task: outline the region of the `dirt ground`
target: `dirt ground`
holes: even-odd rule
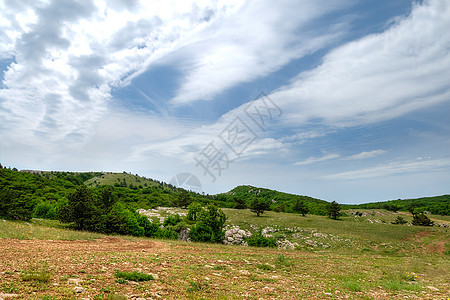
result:
[[[89,282],[89,289],[83,294],[83,298],[91,299],[94,294],[106,294],[114,292],[108,288],[115,283],[114,274],[115,270],[125,271],[130,269],[130,263],[126,258],[128,253],[138,253],[152,257],[167,250],[168,246],[164,242],[142,240],[136,241],[129,241],[115,237],[106,237],[95,241],[85,241],[81,240],[69,241],[0,239],[0,286],[10,292],[0,296],[17,295],[10,299],[32,299],[44,295],[58,295],[58,300],[63,293],[63,298],[82,298],[74,295],[73,288],[80,285],[77,281]],[[48,284],[50,288],[30,283],[20,283],[20,272],[35,267],[42,269],[45,265],[52,273],[52,278]],[[128,286],[124,286],[123,293],[127,294]],[[142,267],[143,271],[150,273],[148,268]],[[42,290],[50,291],[43,294]]]
[[[403,299],[407,297],[417,298],[417,294],[406,291],[390,292],[378,286],[359,291],[343,286],[335,278],[349,278],[349,267],[369,282],[377,280],[378,265],[390,263],[392,257],[370,256],[370,263],[361,263],[367,259],[362,257],[355,261],[355,257],[346,255],[328,255],[294,251],[281,252],[275,249],[261,249],[215,245],[168,242],[140,239],[129,240],[116,237],[105,237],[94,241],[61,241],[0,239],[0,299],[111,299],[349,299],[365,298],[370,299]],[[155,281],[119,283],[115,275],[116,271],[127,272],[135,271],[154,275]],[[24,281],[21,276],[24,270],[29,270],[35,267],[46,270],[51,274],[49,282]],[[427,299],[445,299],[447,287],[438,281],[434,281],[432,286],[426,287],[420,295]],[[274,266],[280,253],[292,264]],[[75,292],[77,287],[84,289],[79,293]],[[425,233],[416,238],[423,238]]]

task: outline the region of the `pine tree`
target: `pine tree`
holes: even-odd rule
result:
[[[339,204],[335,201],[333,201],[327,205],[327,209],[328,215],[329,217],[336,220],[339,217],[341,208]]]

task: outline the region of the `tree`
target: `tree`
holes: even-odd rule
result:
[[[32,211],[29,201],[27,201],[25,197],[21,196],[17,191],[11,190],[8,188],[2,188],[0,191],[0,215],[8,219],[19,220],[27,220],[31,219]]]
[[[82,185],[83,186],[78,187],[75,191],[68,196],[68,202],[66,206],[61,207],[58,213],[58,219],[62,222],[74,222],[76,229],[93,229],[93,221],[92,219],[95,214],[95,207],[93,203],[93,198],[92,193],[86,186]]]
[[[397,205],[393,204],[386,204],[382,207],[385,207],[383,208],[389,211],[396,212],[400,209]]]
[[[224,236],[223,228],[227,218],[223,211],[219,209],[214,205],[210,204],[206,208],[201,210],[197,215],[197,224],[191,228],[190,237],[193,241],[210,242],[214,242],[219,243],[223,240]]]
[[[421,226],[433,226],[434,224],[434,222],[429,219],[424,213],[417,213],[413,215],[412,225]]]
[[[340,215],[340,212],[341,208],[339,204],[335,201],[333,201],[327,205],[327,212],[329,217],[336,220]]]
[[[179,207],[186,208],[191,202],[190,197],[188,191],[184,190],[183,191],[178,197],[177,206]]]
[[[247,206],[244,199],[239,197],[239,198],[234,197],[233,199],[235,204],[234,207],[234,209],[246,209],[247,207]]]
[[[309,210],[305,203],[302,200],[298,199],[297,199],[295,203],[293,208],[294,212],[296,212],[302,214],[302,216],[306,216]]]
[[[270,205],[267,201],[260,199],[255,198],[251,203],[251,205],[250,207],[252,212],[256,213],[258,217],[266,211],[270,209]]]
[[[201,204],[197,202],[192,202],[188,207],[187,219],[192,221],[196,221],[197,220],[197,216],[199,212],[203,210],[203,208]]]

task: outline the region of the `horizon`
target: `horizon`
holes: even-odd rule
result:
[[[30,3],[0,1],[0,163],[21,169],[62,171],[115,172],[132,169],[134,174],[181,185],[192,179],[194,186],[209,194],[223,193],[241,185],[248,185],[347,204],[357,204],[443,195],[449,194],[450,164],[450,45],[450,0],[406,1],[317,1],[255,2],[243,0],[231,3],[209,0],[200,3],[180,1],[173,5],[157,1],[100,1],[83,2],[37,1]]]

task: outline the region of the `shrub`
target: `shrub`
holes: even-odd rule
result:
[[[121,278],[125,280],[134,281],[136,282],[153,280],[154,278],[151,274],[147,274],[135,271],[131,272],[122,272],[116,271],[115,276],[117,278]]]
[[[192,202],[188,207],[187,219],[192,221],[196,221],[197,220],[197,216],[199,212],[203,210],[203,208],[201,204],[197,202]]]
[[[262,247],[276,247],[276,242],[275,238],[268,238],[263,236],[261,232],[257,232],[259,233],[253,235],[250,237],[245,239],[249,246]]]
[[[434,224],[434,222],[429,219],[425,214],[421,213],[419,214],[414,214],[413,216],[412,225],[421,226],[433,226]]]
[[[199,212],[197,216],[197,224],[194,228],[200,225],[199,232],[205,233],[204,228],[208,226],[211,230],[210,238],[209,242],[214,242],[221,243],[224,237],[224,230],[223,232],[224,224],[227,219],[226,215],[224,214],[222,210],[211,204],[204,209]]]
[[[390,223],[395,224],[403,225],[407,223],[407,222],[403,217],[399,216],[397,216],[397,218],[392,222]]]
[[[212,228],[203,223],[199,223],[192,227],[190,232],[189,235],[191,240],[195,242],[211,242],[211,241],[213,237],[213,233]]]
[[[54,219],[56,216],[56,212],[53,206],[50,203],[43,201],[41,202],[39,202],[34,208],[33,213],[33,217],[37,218],[50,219]]]
[[[176,214],[177,215],[170,216],[165,219],[163,225],[165,227],[170,225],[173,226],[182,221],[180,215]]]
[[[170,239],[174,240],[178,239],[178,233],[172,230],[168,229],[159,229],[156,234],[156,237],[166,239]]]

